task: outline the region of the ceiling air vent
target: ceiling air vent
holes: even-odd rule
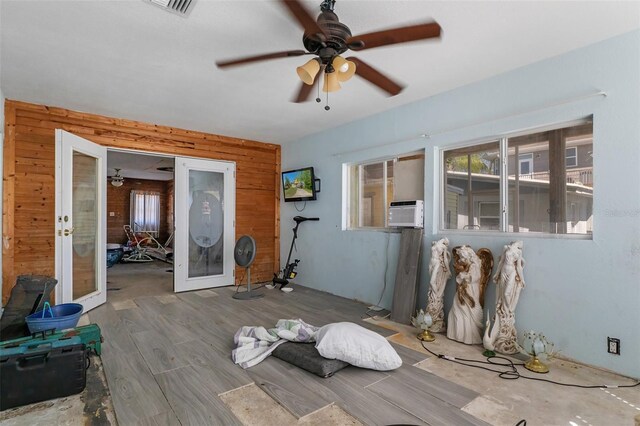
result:
[[[185,17],[189,15],[196,1],[197,0],[143,0],[149,3],[156,5],[168,11]]]

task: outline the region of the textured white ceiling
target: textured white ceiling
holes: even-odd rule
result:
[[[126,152],[112,151],[108,151],[107,156],[108,177],[115,175],[115,168],[120,169],[120,175],[126,178],[144,179],[165,181],[172,180],[174,176],[174,172],[161,171],[157,169],[160,167],[174,167],[174,158],[140,154],[134,154]]]
[[[215,61],[239,56],[302,48],[302,31],[276,1],[224,1],[198,0],[189,18],[182,18],[140,0],[114,1],[47,1],[1,0],[0,85],[6,97],[130,119],[276,143],[285,142],[476,81],[640,27],[640,1],[615,2],[567,1],[546,2],[424,1],[336,1],[336,11],[341,20],[356,34],[433,19],[443,27],[443,39],[362,51],[356,55],[408,86],[400,95],[391,98],[357,77],[344,84],[342,90],[330,96],[331,111],[325,112],[322,104],[311,102],[303,104],[289,103],[300,84],[294,69],[307,58],[288,58],[221,71],[215,67]],[[320,0],[304,1],[307,8],[318,12]]]

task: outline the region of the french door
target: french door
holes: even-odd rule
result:
[[[234,284],[234,258],[233,254],[235,238],[235,163],[175,157],[175,238],[174,263],[174,290],[178,292],[230,285]]]
[[[56,151],[55,163],[56,167],[55,184],[56,196],[55,219],[56,239],[55,262],[56,278],[58,282],[56,289],[56,303],[82,303],[85,312],[106,302],[106,170],[106,148],[64,131],[57,129],[55,133]]]

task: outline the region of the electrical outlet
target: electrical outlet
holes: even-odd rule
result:
[[[620,355],[620,339],[618,338],[614,338],[608,337],[607,340],[608,349],[607,347],[608,353],[619,355]]]

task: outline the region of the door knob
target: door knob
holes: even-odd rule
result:
[[[73,227],[70,229],[64,229],[64,236],[68,236],[72,234],[73,234],[75,228]]]

